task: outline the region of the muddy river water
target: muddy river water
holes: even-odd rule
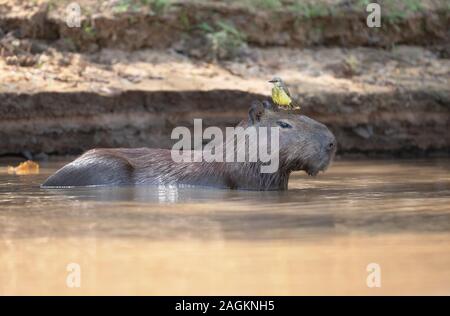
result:
[[[172,187],[41,189],[38,184],[65,162],[42,163],[40,175],[19,176],[7,174],[4,161],[0,166],[0,294],[41,294],[74,295],[80,294],[255,295],[338,294],[378,295],[383,294],[450,294],[450,160],[375,160],[351,161],[336,161],[328,172],[313,179],[301,172],[292,174],[287,192],[258,192]],[[378,266],[377,272],[366,270],[371,263]],[[71,283],[74,271],[80,284]]]

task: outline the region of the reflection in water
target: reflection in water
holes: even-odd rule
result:
[[[450,160],[434,160],[430,161],[352,161],[335,163],[327,173],[314,178],[296,172],[291,178],[289,191],[281,192],[262,192],[167,186],[155,187],[107,187],[60,189],[40,189],[39,184],[62,163],[44,165],[40,175],[24,176],[7,175],[0,167],[0,294],[97,294],[371,294],[427,293],[450,294]],[[65,286],[66,266],[70,261],[81,264],[84,280],[80,289],[70,289]],[[380,263],[383,273],[383,286],[379,290],[366,287],[366,265],[372,262]]]
[[[158,194],[158,201],[161,203],[165,203],[169,202],[170,203],[174,203],[178,201],[178,190],[177,186],[169,185],[159,185],[157,190]],[[139,188],[138,192],[142,192],[143,188]],[[150,188],[147,188],[143,189],[147,191],[146,193],[148,193],[149,189]]]

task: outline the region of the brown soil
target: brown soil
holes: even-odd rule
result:
[[[191,126],[194,118],[203,118],[205,125],[232,126],[245,116],[251,99],[268,97],[271,85],[266,81],[276,74],[284,78],[301,105],[303,113],[327,124],[338,137],[340,153],[388,154],[449,153],[450,139],[448,132],[450,125],[450,60],[441,58],[429,50],[420,47],[400,46],[390,50],[367,48],[346,49],[340,48],[300,49],[250,49],[250,56],[243,61],[232,61],[212,64],[194,61],[173,51],[140,50],[133,52],[106,49],[94,54],[62,53],[50,48],[41,53],[35,66],[27,67],[7,63],[5,58],[0,60],[0,105],[1,140],[0,154],[18,153],[24,150],[59,154],[78,153],[88,148],[130,146],[170,147],[170,131],[176,126]]]
[[[343,5],[344,1],[328,0],[336,9],[335,14],[318,16],[300,21],[301,27],[292,27],[292,9],[258,10],[233,4],[226,7],[221,1],[175,3],[165,12],[157,14],[148,10],[115,14],[110,0],[105,8],[89,0],[77,1],[83,6],[91,8],[81,30],[68,29],[61,19],[64,0],[51,5],[46,1],[18,1],[0,0],[0,89],[0,155],[26,152],[37,153],[72,154],[94,147],[167,147],[171,146],[170,133],[175,126],[191,126],[194,118],[203,118],[205,125],[231,126],[246,117],[249,104],[254,98],[267,98],[270,92],[269,79],[278,74],[286,81],[305,114],[329,125],[339,140],[339,154],[392,155],[450,154],[450,65],[448,39],[448,13],[440,14],[446,8],[427,0],[427,11],[407,15],[397,22],[395,30],[381,28],[377,37],[358,27],[361,20],[355,7]],[[178,24],[186,22],[186,15],[190,25],[226,18],[244,31],[250,44],[239,57],[228,61],[207,62],[201,52],[196,58],[186,43],[197,44],[203,39],[196,29],[181,29]],[[296,47],[311,44],[332,44],[386,46],[390,48],[364,47],[319,47],[303,49]],[[309,32],[321,19],[325,19],[323,32],[313,42]],[[425,47],[392,45],[399,42],[420,43]],[[95,28],[86,31],[92,20],[96,20]],[[432,27],[425,27],[427,19],[433,19]],[[332,23],[326,19],[342,19]],[[366,42],[378,38],[380,42]],[[277,23],[271,23],[275,15]]]
[[[134,50],[142,48],[167,48],[202,36],[201,25],[207,24],[213,27],[217,21],[225,21],[233,26],[244,35],[249,44],[259,46],[273,46],[304,47],[322,45],[389,47],[396,44],[421,45],[447,45],[450,38],[450,10],[445,0],[423,1],[420,8],[410,8],[406,6],[391,7],[391,2],[382,5],[382,28],[369,28],[366,24],[367,13],[361,1],[326,1],[312,2],[314,10],[302,10],[287,4],[271,10],[263,10],[243,5],[238,1],[231,2],[217,1],[172,1],[170,6],[162,12],[156,12],[148,6],[130,6],[124,13],[119,1],[105,1],[77,0],[82,9],[82,28],[70,28],[65,24],[66,5],[73,1],[63,0],[57,2],[48,0],[22,1],[1,0],[0,19],[0,28],[5,32],[15,31],[18,37],[62,41],[61,45],[83,51],[93,51],[103,48],[116,48],[128,50]]]

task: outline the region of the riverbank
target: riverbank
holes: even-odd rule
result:
[[[358,32],[354,30],[353,36],[336,35],[341,42],[326,41],[331,35],[324,30],[323,39],[316,43],[307,42],[297,43],[289,32],[308,29],[288,27],[282,29],[289,41],[273,43],[271,32],[266,26],[257,26],[258,34],[253,36],[245,19],[233,10],[259,15],[257,21],[272,21],[269,17],[288,10],[286,18],[294,13],[292,6],[269,8],[243,7],[234,4],[227,8],[219,0],[212,3],[174,2],[156,15],[150,5],[139,11],[127,2],[106,2],[111,5],[103,9],[88,1],[79,2],[83,8],[90,8],[90,12],[83,12],[83,28],[63,30],[62,11],[64,2],[54,4],[39,0],[33,4],[19,1],[0,11],[0,28],[4,29],[0,42],[0,125],[0,155],[19,155],[25,152],[34,155],[42,153],[59,155],[76,154],[93,147],[171,147],[170,133],[175,126],[192,127],[194,118],[203,118],[205,126],[232,126],[246,117],[251,100],[268,98],[271,86],[267,81],[275,75],[281,76],[288,84],[292,94],[302,106],[303,113],[328,125],[338,139],[338,155],[349,155],[403,157],[450,156],[450,61],[448,51],[448,15],[440,14],[435,20],[433,12],[446,10],[439,2],[427,1],[420,9],[406,11],[396,25],[399,34],[407,35],[413,17],[421,16],[434,19],[441,35],[412,36],[416,41],[401,39],[378,45],[356,40]],[[186,11],[190,25],[204,25],[185,32],[187,37],[178,38],[172,31],[180,28],[140,29],[141,26],[158,27],[158,23],[150,19],[169,19],[180,22],[180,14]],[[341,1],[332,1],[325,13],[302,18],[310,22],[326,17],[335,18],[343,12],[362,15],[357,6],[344,6]],[[133,26],[117,24],[123,14],[135,14],[146,18]],[[212,17],[219,21],[226,20],[222,30],[208,29]],[[99,17],[112,19],[112,24],[96,24],[95,28],[86,28]],[[170,46],[149,37],[156,34],[170,40]],[[53,29],[49,21],[59,21],[56,36],[49,35]],[[392,35],[387,18],[380,32]],[[191,6],[198,8],[195,23],[191,23]],[[336,25],[349,31],[354,27],[341,21]],[[224,44],[217,49],[210,48],[211,41]],[[217,34],[226,34],[226,40],[217,42]],[[430,32],[426,22],[420,30]],[[85,41],[86,32],[91,34],[91,40]],[[136,39],[133,34],[141,35],[144,40]],[[118,10],[117,3],[125,4]],[[108,31],[119,33],[104,35]],[[420,38],[430,39],[420,43]],[[377,38],[373,33],[368,38]]]
[[[336,135],[339,145],[339,154],[389,155],[416,156],[447,154],[450,150],[450,137],[448,133],[450,122],[450,60],[440,58],[426,48],[403,46],[388,51],[370,48],[343,49],[339,48],[304,49],[251,49],[252,56],[243,61],[231,61],[213,64],[195,61],[172,51],[141,50],[133,52],[106,50],[94,54],[62,53],[50,50],[40,55],[39,64],[33,67],[9,66],[5,59],[0,59],[0,78],[2,85],[0,92],[1,138],[0,154],[16,154],[26,150],[37,154],[41,151],[48,154],[76,154],[92,147],[113,147],[130,146],[171,147],[170,133],[175,126],[192,127],[194,118],[202,118],[205,126],[215,125],[221,127],[232,126],[245,117],[251,100],[268,98],[271,85],[266,81],[276,74],[282,76],[301,105],[303,113],[328,125]]]

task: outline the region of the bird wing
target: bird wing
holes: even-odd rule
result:
[[[286,93],[290,98],[291,96],[291,95],[287,87],[283,81],[281,84],[282,89],[286,92]]]

